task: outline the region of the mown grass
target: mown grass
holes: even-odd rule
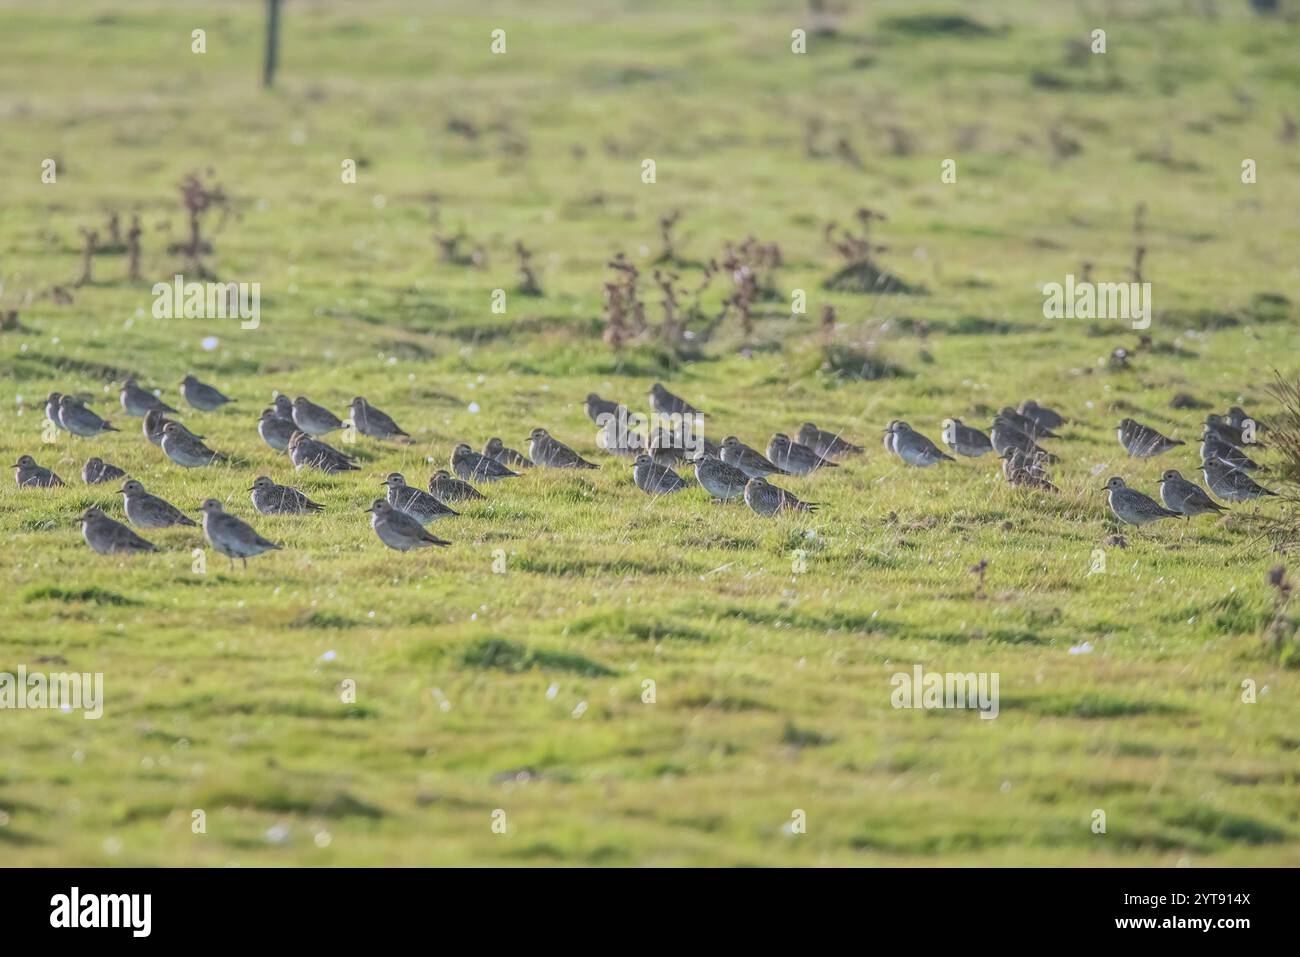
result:
[[[1271,368],[1294,366],[1300,158],[1278,135],[1295,86],[1297,26],[1224,3],[1212,21],[1165,2],[1123,4],[1095,23],[1071,5],[884,3],[841,17],[835,36],[810,33],[807,56],[788,52],[803,12],[765,3],[584,3],[559,11],[508,3],[290,5],[278,89],[257,89],[261,4],[0,4],[0,66],[4,200],[0,276],[22,328],[1,332],[0,455],[32,454],[70,480],[66,490],[0,492],[0,669],[103,671],[105,717],[4,711],[0,843],[9,864],[1282,864],[1300,861],[1295,779],[1297,677],[1261,646],[1273,561],[1240,516],[1132,532],[1115,548],[1099,487],[1111,472],[1150,492],[1163,468],[1194,469],[1194,445],[1149,463],[1124,458],[1111,429],[1127,413],[1191,441],[1205,412],[1170,405],[1178,394],[1265,411]],[[452,547],[402,556],[379,546],[362,511],[392,469],[421,485],[459,441],[523,444],[535,424],[596,455],[581,400],[591,390],[643,407],[646,387],[659,377],[707,412],[708,433],[758,444],[809,419],[867,444],[867,456],[789,486],[824,507],[814,516],[768,521],[691,491],[650,501],[612,458],[597,473],[530,473],[436,526]],[[651,346],[614,354],[599,341],[604,264],[619,250],[644,267],[659,254],[657,217],[676,208],[682,276],[748,233],[783,247],[776,288],[808,291],[808,316],[764,302],[748,352],[730,324],[689,363]],[[251,477],[292,478],[328,511],[254,522],[285,549],[233,570],[216,554],[195,574],[192,529],[152,534],[162,553],[130,559],[97,557],[81,543],[75,516],[93,503],[120,517],[120,497],[77,480],[87,455],[102,455],[185,509],[213,496],[246,518]],[[1066,411],[1054,499],[1006,487],[987,460],[916,472],[883,455],[879,429],[900,416],[936,438],[946,415],[977,423],[1028,396]],[[166,247],[184,231],[175,186],[186,171],[211,167],[234,199],[234,215],[212,234],[219,276],[262,283],[262,326],[152,318],[150,286],[182,268]],[[413,433],[411,445],[360,443],[360,473],[298,476],[257,438],[254,419],[275,390],[307,394],[338,411],[362,393]],[[177,401],[176,381],[192,370],[239,401],[185,421],[247,464],[182,473],[121,414],[111,382],[128,370]],[[1157,306],[1148,349],[1123,322],[1043,320],[1039,287],[1091,261],[1096,279],[1127,279],[1135,204],[1147,204],[1146,266]],[[823,288],[839,267],[820,231],[861,204],[882,210],[880,265],[925,295],[856,295]],[[1000,715],[892,709],[890,676],[920,663],[928,670],[999,673]],[[98,256],[92,285],[76,288],[80,226],[102,228],[109,211],[143,216],[145,280],[129,284],[121,255]],[[88,392],[124,431],[101,440],[40,442],[45,393]],[[488,254],[483,270],[439,263],[431,235],[463,225]],[[534,250],[543,296],[521,297],[510,250],[519,238]],[[821,303],[839,311],[835,353],[823,354],[815,333]],[[862,354],[891,374],[868,381],[836,372]],[[1107,60],[1072,49],[1098,25],[1108,29]],[[824,156],[804,151],[805,121],[822,120]],[[1073,156],[1053,152],[1053,127],[1080,147]],[[507,29],[508,54],[489,54],[489,32]],[[43,158],[59,159],[58,183],[40,182]],[[941,160],[957,159],[957,184],[939,182]],[[1258,162],[1258,184],[1239,182],[1244,157]],[[339,181],[345,158],[358,160],[358,184]],[[190,31],[202,27],[209,52],[190,54]],[[1125,370],[1105,362],[1117,345],[1133,354]],[[506,315],[489,310],[494,288],[508,290]],[[657,160],[657,183],[640,182],[645,157]],[[834,154],[842,136],[862,163]]]

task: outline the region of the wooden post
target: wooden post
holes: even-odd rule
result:
[[[267,26],[263,81],[263,87],[268,88],[272,87],[278,62],[279,33],[281,0],[267,0]]]

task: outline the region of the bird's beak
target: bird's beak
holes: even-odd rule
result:
[[[125,493],[125,489],[124,488],[120,488],[116,491],[118,491],[118,493]]]
[[[1108,490],[1108,486],[1104,486],[1099,489],[1100,490],[1104,491]]]
[[[251,492],[255,490],[255,487],[251,487],[246,490]]]
[[[383,486],[387,486],[388,484],[386,481],[384,482],[378,483],[381,487]]]

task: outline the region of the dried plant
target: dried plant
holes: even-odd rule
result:
[[[533,253],[520,241],[516,241],[514,248],[517,259],[519,273],[521,281],[518,291],[523,295],[536,297],[543,295],[543,291],[538,281],[531,264]]]
[[[462,224],[454,235],[436,233],[432,236],[439,249],[439,261],[446,264],[479,268],[486,268],[487,264],[486,250],[480,244],[474,244],[472,249],[466,249],[472,243]]]
[[[98,231],[87,229],[83,227],[80,231],[83,237],[82,264],[82,272],[75,285],[80,286],[89,285],[92,281],[92,261],[97,247],[99,235]]]
[[[187,216],[189,236],[186,242],[172,245],[170,251],[183,253],[186,261],[185,270],[203,278],[215,278],[203,261],[203,257],[212,253],[212,244],[203,235],[204,224],[211,211],[220,210],[224,221],[230,210],[230,201],[223,188],[215,182],[211,170],[206,173],[206,180],[197,172],[188,173],[180,184],[181,200]]]
[[[133,214],[130,228],[127,233],[128,277],[129,281],[139,281],[141,277],[140,270],[140,238],[142,231],[139,216]]]
[[[1265,646],[1272,652],[1281,656],[1286,664],[1291,664],[1300,648],[1300,623],[1288,614],[1289,603],[1294,593],[1294,584],[1286,577],[1286,567],[1280,564],[1270,570],[1267,581],[1275,590],[1274,602],[1271,619],[1265,629],[1263,639]]]
[[[671,213],[660,217],[659,222],[660,233],[663,246],[661,253],[655,261],[659,263],[677,262],[677,256],[672,235],[672,231],[681,217],[680,210],[675,210]]]
[[[888,220],[884,214],[862,206],[855,214],[860,232],[856,233],[833,222],[824,227],[824,238],[844,261],[844,265],[824,283],[826,288],[841,291],[863,293],[895,293],[908,294],[921,292],[920,287],[913,286],[880,268],[875,261],[875,254],[887,251],[888,247],[875,243],[872,234],[874,222]]]
[[[821,311],[821,317],[820,328],[822,340],[824,345],[828,345],[834,341],[837,317],[835,308],[829,304],[823,304]]]

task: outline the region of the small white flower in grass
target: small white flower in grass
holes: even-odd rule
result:
[[[467,408],[471,414],[476,414],[480,412],[480,405],[476,402],[470,402]]]
[[[147,770],[153,768],[154,762],[151,757],[146,756],[141,759],[141,767]]]
[[[52,336],[51,339],[51,344],[55,345],[59,344],[61,340],[58,336]]]
[[[116,856],[120,854],[123,848],[122,840],[112,837],[105,839],[102,846],[105,853],[111,856]]]
[[[1010,792],[1012,788],[1011,782],[1009,781],[1003,781],[1000,787],[1000,791],[1005,794]]]
[[[548,700],[555,700],[559,689],[557,684],[551,684],[548,688],[545,695]]]
[[[337,653],[333,650],[328,650],[319,656],[318,662],[331,662],[337,659]]]
[[[314,837],[314,842],[316,846],[323,849],[329,847],[332,842],[332,837],[327,831],[318,831]]]
[[[1073,655],[1086,654],[1093,651],[1093,645],[1086,641],[1079,644],[1068,649],[1068,654]]]
[[[376,616],[376,612],[372,610],[367,613],[367,617],[370,619],[374,619]]]
[[[71,713],[72,709],[70,705],[66,703],[62,703],[60,707],[61,712],[66,714]]]
[[[289,828],[281,824],[277,824],[267,829],[265,833],[265,838],[268,843],[279,845],[285,843],[289,836]]]
[[[472,621],[476,621],[478,617],[478,614],[479,613],[475,612],[470,615],[470,620]]]
[[[386,205],[386,198],[381,194],[376,194],[371,201],[376,209],[383,209]]]
[[[201,347],[206,351],[215,351],[219,345],[219,339],[215,336],[207,336],[201,342]]]
[[[0,827],[7,826],[10,822],[11,819],[8,813],[0,809]]]
[[[575,719],[580,718],[584,715],[587,710],[588,706],[587,702],[585,700],[579,702],[572,712],[572,715]]]
[[[389,356],[387,360],[387,365],[392,366],[396,365],[397,361],[398,361],[396,356]]]

